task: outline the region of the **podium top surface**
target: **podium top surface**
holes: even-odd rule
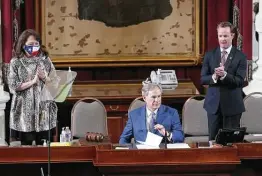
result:
[[[72,91],[72,96],[67,98],[68,99],[76,99],[86,97],[94,97],[100,99],[109,99],[113,97],[115,99],[132,99],[141,96],[142,80],[141,82],[137,81],[104,81],[102,82],[76,82],[73,84]],[[178,97],[188,97],[199,94],[199,93],[193,82],[185,80],[186,81],[179,81],[177,88],[174,90],[165,90],[163,93],[163,97],[171,98]]]

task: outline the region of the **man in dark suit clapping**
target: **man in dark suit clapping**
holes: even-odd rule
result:
[[[216,49],[209,51],[205,54],[204,60],[201,72],[201,83],[204,85],[208,85],[208,88],[205,100],[204,107],[207,112],[208,118],[209,136],[210,140],[214,140],[218,132],[219,128],[234,128],[239,127],[240,121],[241,116],[245,109],[243,101],[242,88],[243,86],[247,68],[247,60],[245,55],[240,51],[232,45],[232,41],[235,35],[234,28],[232,24],[228,22],[221,22],[217,27],[218,39],[219,45]]]

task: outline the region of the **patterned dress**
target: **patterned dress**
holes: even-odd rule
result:
[[[49,130],[48,118],[50,118],[50,129],[56,127],[57,115],[57,106],[53,100],[43,100],[42,92],[45,82],[39,79],[38,83],[26,89],[21,91],[17,91],[17,88],[23,83],[27,82],[35,78],[38,66],[45,71],[48,75],[48,77],[52,76],[52,79],[49,79],[49,81],[55,81],[56,74],[55,73],[55,69],[49,57],[42,55],[37,57],[29,58],[25,56],[22,58],[12,58],[10,65],[9,82],[9,87],[10,91],[13,95],[12,99],[10,115],[10,127],[11,129],[23,132],[30,132],[35,131],[37,132]]]

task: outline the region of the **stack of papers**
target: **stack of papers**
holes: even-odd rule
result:
[[[116,150],[128,150],[130,148],[126,147],[115,147]]]
[[[262,141],[253,141],[250,143],[262,143]]]
[[[142,144],[138,144],[136,145],[137,149],[159,149],[159,146],[151,146]]]
[[[170,149],[179,149],[190,148],[190,146],[188,144],[184,143],[175,143],[173,144],[167,144],[167,148]]]
[[[157,149],[161,148],[159,147],[161,142],[163,138],[164,137],[162,137],[150,132],[148,132],[147,135],[146,140],[145,142],[139,141],[136,142],[140,143],[136,145],[137,149]],[[170,149],[181,149],[190,148],[190,146],[188,144],[184,143],[175,143],[173,144],[167,144],[167,148]]]
[[[164,137],[162,137],[150,132],[148,132],[147,135],[146,140],[145,142],[141,141],[136,141],[139,143],[141,144],[139,145],[140,144],[136,145],[138,149],[159,149],[159,146],[163,138]]]
[[[253,136],[257,136],[258,137],[262,136],[262,134],[252,134]]]

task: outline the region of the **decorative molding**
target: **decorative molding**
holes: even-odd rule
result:
[[[15,2],[13,6],[13,15],[14,13],[13,18],[13,42],[14,44],[17,40],[19,36],[19,24],[17,18],[17,16],[20,16],[20,13],[19,12],[21,3],[23,3],[23,1],[21,0],[15,0]]]
[[[247,63],[247,76],[246,77],[248,82],[252,80],[253,78],[252,79],[253,71],[253,60],[248,60]]]
[[[8,79],[9,71],[10,63],[3,63],[2,68],[2,80],[5,85],[9,84],[8,83]]]
[[[240,21],[239,23],[240,19],[239,21],[240,17],[240,10],[236,3],[236,1],[235,1],[233,9],[233,25],[235,26],[237,31],[236,30],[237,34],[237,48],[240,50],[242,50],[243,44],[243,37],[241,33],[240,32]]]

